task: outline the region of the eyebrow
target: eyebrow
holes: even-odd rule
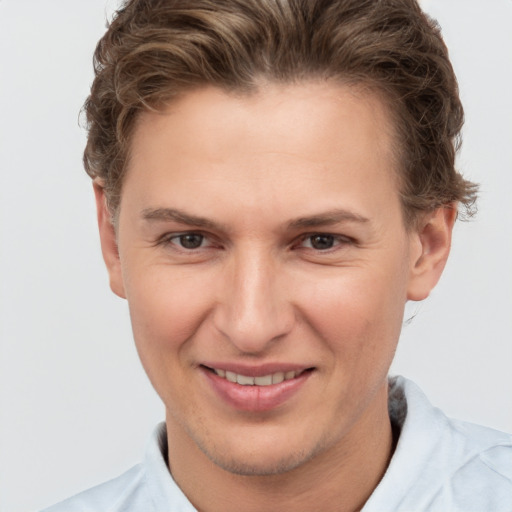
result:
[[[228,231],[225,226],[207,218],[190,214],[178,209],[172,208],[147,208],[142,211],[142,218],[149,221],[172,221],[191,226],[212,230],[219,230]],[[289,222],[287,227],[291,230],[333,225],[344,222],[365,223],[369,222],[369,219],[352,211],[343,209],[335,209],[319,214],[310,216],[300,217]]]
[[[344,222],[365,223],[369,222],[369,219],[361,215],[351,211],[342,209],[335,209],[316,215],[301,217],[290,222],[287,226],[291,229],[310,228],[333,225]]]
[[[216,230],[224,229],[223,226],[207,218],[190,214],[178,209],[170,208],[149,208],[142,210],[142,218],[149,221],[173,221],[178,223],[201,228]]]

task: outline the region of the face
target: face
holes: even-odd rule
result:
[[[290,86],[267,85],[252,95],[234,96],[211,87],[191,92],[160,113],[143,113],[135,130],[128,169],[123,186],[115,245],[110,224],[102,216],[102,192],[97,189],[103,248],[114,292],[128,299],[136,344],[144,367],[166,407],[168,426],[186,444],[196,447],[219,466],[239,474],[268,474],[290,470],[330,450],[347,451],[380,425],[386,405],[386,376],[398,341],[405,300],[427,294],[438,276],[424,270],[429,236],[405,230],[396,181],[396,166],[391,149],[392,130],[380,100],[339,85],[307,83]]]

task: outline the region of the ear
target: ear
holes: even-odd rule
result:
[[[439,208],[425,216],[419,223],[417,230],[412,234],[413,240],[411,255],[410,277],[407,296],[408,300],[419,301],[427,298],[439,280],[444,269],[450,250],[453,227],[457,216],[456,204]]]
[[[96,202],[98,224],[102,251],[103,257],[109,274],[110,286],[113,292],[121,298],[126,298],[122,276],[121,265],[116,237],[115,229],[112,223],[111,215],[108,208],[103,185],[99,180],[94,180],[93,185]]]

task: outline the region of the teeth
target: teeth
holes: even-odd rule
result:
[[[251,386],[255,384],[255,379],[256,378],[252,377],[245,376],[238,374],[236,376],[236,382],[241,385],[247,385]]]
[[[237,376],[234,372],[226,371],[226,374],[225,378],[229,381],[233,383],[236,383],[237,381]]]
[[[214,369],[214,371],[218,376],[226,379],[230,382],[245,386],[268,386],[274,384],[278,384],[286,380],[291,380],[301,373],[299,372],[292,371],[284,372],[277,372],[273,374],[263,375],[265,376],[254,377],[237,374],[233,372],[220,369]]]
[[[265,376],[257,377],[254,379],[254,383],[259,386],[267,386],[272,384],[272,375],[267,375]]]
[[[272,375],[272,384],[277,384],[283,382],[285,378],[284,372],[278,372]]]

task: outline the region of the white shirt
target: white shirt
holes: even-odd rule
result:
[[[415,384],[401,377],[390,379],[389,411],[392,422],[400,428],[400,437],[390,464],[383,478],[363,508],[362,512],[512,512],[512,435],[468,423],[447,418],[439,409],[433,407]],[[167,445],[165,423],[160,423],[148,443],[144,460],[117,478],[79,494],[41,512],[197,512],[173,480],[165,461]]]

